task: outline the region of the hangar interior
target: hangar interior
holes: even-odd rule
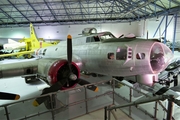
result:
[[[82,0],[73,1],[69,0],[65,1],[55,0],[47,0],[35,1],[37,0],[30,1],[26,0],[26,1],[15,0],[13,1],[9,0],[7,1],[2,1],[0,5],[1,5],[0,14],[1,18],[0,25],[0,38],[18,38],[29,37],[29,23],[33,23],[35,27],[37,34],[39,38],[50,39],[58,39],[62,40],[66,39],[66,35],[71,33],[74,38],[79,35],[84,28],[89,27],[95,27],[99,32],[106,31],[110,31],[117,37],[122,34],[132,33],[139,37],[146,37],[147,31],[149,32],[149,38],[155,37],[164,36],[171,40],[174,32],[174,24],[176,25],[176,32],[179,32],[179,0],[136,0],[138,1],[128,0],[117,1],[115,0],[107,0],[97,1],[93,0],[89,1],[88,0],[80,1]],[[175,23],[175,18],[177,18],[177,22]],[[178,33],[176,38],[179,39]],[[155,35],[156,29],[158,31]],[[45,30],[48,29],[48,31]],[[166,32],[163,31],[166,30]]]
[[[179,52],[173,50],[176,47],[180,48],[180,0],[98,0],[31,0],[33,1],[27,0],[24,1],[20,0],[2,0],[0,3],[0,43],[3,44],[7,43],[9,38],[17,41],[23,38],[29,38],[30,36],[29,24],[33,23],[38,38],[42,38],[47,41],[52,40],[59,40],[61,41],[66,40],[67,35],[71,34],[73,38],[79,37],[79,36],[84,28],[96,28],[98,33],[99,32],[109,31],[117,37],[121,36],[122,34],[126,35],[133,34],[138,38],[154,38],[161,39],[163,43],[168,43],[168,41],[173,43],[171,48],[175,55],[175,56],[179,57]],[[0,115],[1,119],[38,119],[70,119],[75,120],[84,119],[79,117],[86,114],[89,119],[129,119],[142,120],[146,119],[150,120],[157,119],[166,119],[168,115],[168,101],[157,101],[130,107],[124,107],[110,112],[105,110],[105,107],[110,107],[114,104],[119,105],[125,104],[131,101],[138,99],[133,97],[132,92],[133,87],[130,83],[129,86],[116,87],[105,83],[113,79],[108,76],[106,77],[96,77],[84,78],[99,86],[100,92],[95,93],[86,89],[84,86],[65,91],[59,91],[56,95],[51,97],[52,101],[57,96],[55,106],[59,108],[47,109],[45,105],[36,108],[31,105],[33,100],[32,98],[39,96],[45,83],[38,83],[32,86],[24,84],[24,79],[15,77],[6,79],[2,79],[2,83],[0,83],[1,91],[7,91],[12,90],[15,92],[19,92],[24,95],[22,97],[23,101],[11,104],[12,101],[2,101],[0,109]],[[174,105],[173,110],[173,119],[179,119],[179,106]],[[22,112],[16,113],[17,109]],[[93,112],[99,115],[90,114]],[[118,82],[119,85],[124,84]],[[81,43],[86,42],[82,40]]]

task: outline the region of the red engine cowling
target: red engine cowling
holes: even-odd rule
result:
[[[77,83],[76,80],[72,80],[68,79],[68,78],[70,74],[70,69],[69,71],[68,61],[66,60],[58,60],[46,59],[42,59],[39,61],[38,68],[38,74],[42,77],[46,79],[49,83],[51,85],[57,82],[62,80],[66,80],[67,81],[63,87],[60,89],[65,89],[74,87]],[[72,71],[77,77],[78,78],[79,78],[80,72],[80,71],[77,65],[73,62],[72,61],[71,66]]]

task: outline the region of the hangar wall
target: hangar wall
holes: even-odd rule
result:
[[[163,20],[163,15],[162,17],[149,19],[147,20],[146,21],[145,31],[148,31],[148,34],[149,38],[153,38],[154,34],[160,24],[160,31],[159,30],[159,28],[155,36],[155,38],[159,38],[160,34],[158,33],[160,32],[161,34],[161,36],[165,37],[163,36],[165,36],[165,32],[163,31],[165,31],[166,21],[166,15]],[[168,16],[167,22],[168,26],[167,27],[167,31],[166,36],[167,40],[172,41],[173,39],[174,30],[174,26],[175,20],[173,16]],[[176,31],[176,39],[174,40],[179,41],[180,41],[180,34],[178,33],[180,33],[179,29],[180,31],[180,28],[178,27],[180,23],[180,17],[177,18]],[[143,24],[143,21],[140,23]],[[143,30],[143,28],[140,29]],[[162,20],[162,24],[161,22]]]
[[[131,24],[129,23],[115,23],[101,24],[97,24],[75,25],[71,25],[53,26],[35,26],[35,28],[38,38],[51,39],[59,39],[63,40],[66,39],[67,34],[71,34],[73,37],[77,37],[79,33],[80,34],[81,34],[83,29],[89,27],[94,27],[99,31],[97,32],[106,31],[111,31],[114,35],[118,37],[122,34],[126,34],[125,35],[129,33],[133,33],[138,36],[140,35],[137,29],[139,29],[138,26],[137,22],[132,22]],[[29,28],[27,27],[17,27],[15,28],[0,28],[0,38],[21,38],[25,37],[28,38],[29,36]]]
[[[149,20],[144,20],[128,23],[111,23],[97,24],[93,24],[79,25],[81,24],[73,25],[51,26],[35,26],[35,30],[37,34],[38,38],[51,39],[56,39],[65,40],[67,35],[67,34],[71,34],[73,37],[77,37],[81,33],[84,28],[90,27],[94,27],[96,28],[98,32],[106,31],[110,31],[117,37],[118,37],[122,34],[126,35],[130,33],[132,33],[139,37],[143,37],[146,38],[147,34],[147,30],[148,32],[148,36],[149,38],[153,38],[153,36],[161,21],[163,17],[159,17],[157,22],[157,18],[147,19]],[[20,39],[26,37],[24,38],[29,38],[29,27],[16,27],[14,28],[0,28],[0,39],[1,43],[4,43],[4,41],[2,41],[2,38],[4,38],[3,40],[7,41],[8,38]],[[172,41],[173,37],[174,27],[174,18],[171,16],[168,17],[168,22],[170,22],[167,28],[167,37],[166,35],[167,40],[168,40]],[[164,36],[164,34],[162,34],[164,32],[165,28],[165,22],[166,18],[164,18],[160,27],[160,30],[162,36]],[[155,38],[159,38],[159,30],[158,30],[155,36]],[[176,40],[180,40],[180,35],[176,34]],[[171,19],[171,23],[170,21]]]

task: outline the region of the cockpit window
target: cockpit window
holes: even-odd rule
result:
[[[93,36],[91,37],[87,37],[86,39],[86,43],[91,42],[96,42],[100,41],[100,40],[98,36]]]
[[[126,60],[127,58],[127,48],[118,48],[116,52],[116,60]]]
[[[94,37],[87,37],[86,39],[86,43],[91,42],[95,42]]]
[[[103,40],[114,38],[116,37],[114,35],[109,33],[110,34],[104,34],[100,36],[100,39]]]
[[[107,58],[113,60],[114,58],[114,53],[108,53],[107,57],[109,57]]]
[[[94,36],[94,38],[95,42],[101,41],[100,40],[98,36]]]

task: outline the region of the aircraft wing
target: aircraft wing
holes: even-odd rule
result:
[[[0,106],[3,105],[16,102],[17,101],[20,101],[27,99],[32,98],[39,96],[44,88],[48,87],[50,86],[45,83],[41,81],[39,81],[35,83],[32,85],[27,84],[24,82],[24,78],[23,78],[19,76],[16,77],[6,78],[1,79],[0,82],[1,88],[0,86],[0,91],[11,93],[16,93],[20,95],[20,99],[19,99],[15,101],[13,100],[0,100]],[[19,87],[20,86],[22,87]]]
[[[20,55],[31,54],[35,52],[33,51],[24,51],[22,52],[18,52],[6,54],[2,54],[1,53],[0,58],[12,56]]]
[[[32,83],[33,81],[42,80],[51,86],[43,90],[41,95],[47,94],[53,92],[55,92],[59,90],[63,90],[71,88],[75,88],[76,84],[83,85],[87,85],[87,89],[94,91],[98,91],[98,87],[97,86],[92,84],[88,81],[84,80],[80,78],[80,70],[78,66],[75,62],[71,61],[74,60],[72,54],[72,40],[71,42],[72,37],[68,34],[67,41],[67,54],[64,54],[68,57],[67,58],[63,58],[62,56],[58,58],[50,58],[50,57],[39,59],[26,60],[14,63],[2,64],[1,64],[0,68],[1,72],[0,76],[1,78],[5,77],[22,76],[25,78],[25,82],[28,83]],[[33,106],[37,106],[44,102],[48,99],[47,96],[42,96],[44,97],[38,98],[33,102]],[[39,51],[43,54],[45,54],[44,51]]]

